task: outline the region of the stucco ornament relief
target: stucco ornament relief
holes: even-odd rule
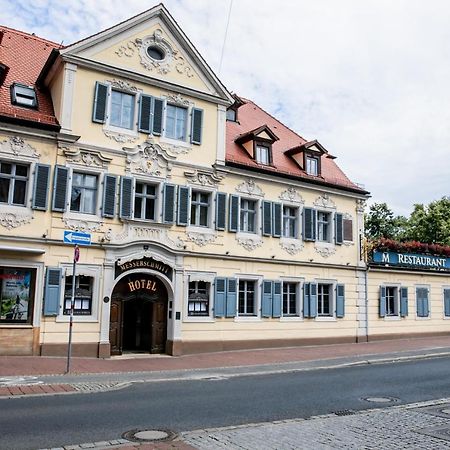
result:
[[[218,184],[224,177],[223,175],[216,172],[217,171],[211,172],[199,170],[193,171],[185,171],[184,173],[189,183],[196,184],[203,186],[207,186],[216,187]]]
[[[65,226],[71,230],[78,231],[92,232],[99,231],[104,223],[96,220],[90,220],[74,218],[64,215],[61,220],[64,222]]]
[[[279,196],[280,200],[294,203],[303,204],[304,204],[304,200],[299,192],[293,187],[289,187],[289,188],[282,192]]]
[[[85,150],[77,148],[71,147],[60,147],[63,151],[69,163],[77,164],[85,166],[90,167],[106,168],[108,164],[112,159],[112,158],[105,156],[100,152],[96,151]]]
[[[366,206],[366,200],[362,199],[357,199],[356,201],[357,207],[356,205],[356,210],[358,214],[364,214],[364,213]]]
[[[169,102],[174,103],[178,105],[186,107],[190,106],[192,102],[191,102],[183,97],[178,93],[177,94],[173,93],[166,93],[165,96]]]
[[[263,242],[261,238],[262,237],[256,236],[237,236],[236,239],[239,245],[240,245],[250,252],[253,251],[259,247],[262,246]]]
[[[336,208],[336,204],[335,203],[328,194],[324,193],[315,200],[314,203],[315,206],[327,208],[331,208],[335,209]]]
[[[0,225],[1,225],[9,230],[13,228],[16,228],[23,225],[30,223],[33,217],[31,210],[24,209],[23,211],[19,211],[14,208],[10,208],[6,206],[2,207],[2,211],[0,213]]]
[[[315,246],[315,251],[323,257],[326,258],[334,254],[335,254],[336,250],[334,246]]]
[[[0,145],[0,153],[8,155],[24,157],[33,158],[39,158],[41,155],[37,151],[37,150],[27,143],[21,137],[13,136],[8,139],[1,142]]]
[[[210,233],[206,233],[196,232],[191,231],[186,233],[188,240],[194,242],[196,245],[201,246],[205,246],[215,241],[217,237],[218,236],[214,233],[215,234]]]
[[[242,193],[247,195],[252,196],[264,197],[264,193],[260,187],[256,184],[254,180],[250,179],[248,179],[240,184],[235,188],[236,192]]]
[[[125,80],[111,79],[113,80],[107,80],[107,84],[108,83],[114,88],[115,88],[132,93],[136,93],[140,91],[140,89],[136,86]]]
[[[297,240],[283,239],[281,239],[279,244],[282,249],[292,256],[297,254],[305,247],[302,243]]]
[[[138,140],[138,136],[131,135],[125,134],[120,133],[106,129],[103,129],[103,133],[109,138],[119,143],[132,143]]]

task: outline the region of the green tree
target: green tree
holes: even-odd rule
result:
[[[398,224],[393,212],[386,203],[373,203],[370,207],[365,219],[365,234],[368,239],[373,240],[378,239],[382,237],[392,239],[396,239],[398,234]]]

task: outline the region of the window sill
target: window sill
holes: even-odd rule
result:
[[[234,318],[234,322],[261,322],[261,318],[257,316],[237,316]]]
[[[386,321],[398,321],[402,319],[402,317],[398,315],[394,316],[386,316],[383,318],[385,322]]]
[[[431,320],[431,315],[427,315],[429,316],[423,317],[416,316],[415,319],[415,320],[420,321],[427,320]]]
[[[199,317],[191,316],[186,316],[183,320],[184,323],[215,323],[215,319],[210,316]]]
[[[317,316],[315,319],[316,322],[335,322],[337,321],[336,317],[332,316]]]
[[[303,317],[299,316],[283,316],[279,318],[280,322],[304,322],[304,321]]]
[[[30,329],[34,327],[30,324],[22,324],[4,323],[0,323],[0,328],[11,328],[26,329]]]
[[[165,143],[171,145],[180,147],[191,148],[192,146],[193,145],[185,140],[179,140],[170,138],[163,136],[161,136],[160,139],[160,143]]]

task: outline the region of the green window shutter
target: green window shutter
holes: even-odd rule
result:
[[[104,180],[103,192],[102,213],[102,217],[115,217],[116,196],[117,176],[113,175],[105,175]]]
[[[238,230],[239,205],[239,200],[240,200],[239,196],[235,195],[230,195],[229,200],[230,203],[229,208],[229,225],[228,230],[231,232],[237,232]]]
[[[214,289],[214,317],[225,317],[226,290],[226,286],[227,278],[215,278]]]
[[[161,135],[162,131],[163,114],[164,108],[164,100],[158,99],[159,98],[154,98],[153,103],[153,118],[152,131],[154,135]]]
[[[190,187],[179,186],[178,189],[177,225],[187,226],[189,222],[189,207],[191,194],[190,193]]]
[[[43,316],[55,316],[59,314],[60,298],[61,286],[62,272],[62,268],[52,268],[48,267],[46,273],[44,293],[43,312]]]
[[[175,221],[175,190],[176,186],[171,184],[164,184],[163,205],[163,223],[173,224]]]
[[[273,284],[272,313],[272,317],[277,318],[281,317],[282,305],[282,283],[279,281],[275,281]]]
[[[237,308],[237,280],[234,278],[228,278],[227,283],[226,307],[226,317],[235,317]]]
[[[343,284],[337,284],[336,287],[336,317],[339,318],[343,318],[345,314],[345,285]]]
[[[68,183],[69,169],[65,167],[56,165],[54,173],[53,188],[53,192],[52,211],[63,212],[66,210],[66,203]]]
[[[120,206],[119,217],[122,219],[128,219],[132,218],[133,194],[133,178],[131,177],[122,176],[120,186]]]
[[[280,237],[281,235],[282,208],[280,203],[273,203],[273,220],[272,233],[273,237]]]
[[[203,125],[202,126],[203,118],[203,110],[197,108],[193,108],[192,110],[191,137],[191,143],[199,145],[200,144],[201,144],[202,135],[202,131]]]
[[[400,317],[404,317],[408,316],[408,288],[406,287],[401,287],[400,290]]]
[[[108,90],[108,85],[100,82],[96,82],[94,100],[92,121],[99,123],[105,123],[106,119],[106,109]]]
[[[315,283],[310,283],[310,288],[309,307],[310,317],[313,318],[317,316],[317,284]]]
[[[444,299],[444,313],[445,317],[450,317],[450,288],[445,288],[444,291],[443,295]]]
[[[335,213],[335,243],[338,244],[342,244],[344,239],[343,232],[343,214],[339,213]]]
[[[262,295],[261,310],[262,317],[271,317],[272,315],[272,296],[273,282],[264,280],[263,283]]]
[[[310,303],[310,283],[304,283],[303,288],[303,317],[309,318],[310,316],[310,307],[309,309]]]
[[[385,317],[386,315],[386,287],[384,286],[380,286],[380,290],[379,307],[379,316],[381,317]]]
[[[34,181],[33,193],[32,202],[32,208],[38,210],[47,210],[48,195],[50,175],[50,165],[44,164],[36,164],[35,168]]]
[[[150,134],[152,130],[152,120],[151,122],[152,114],[152,105],[153,99],[150,95],[141,94],[139,102],[139,117],[138,121],[139,127],[139,131],[144,132]]]
[[[269,201],[263,201],[262,210],[263,208],[263,235],[267,236],[271,236],[272,234],[272,203]]]
[[[311,208],[303,208],[303,239],[306,241],[315,241],[316,237],[316,213],[315,209]]]
[[[225,230],[226,222],[226,206],[227,194],[218,192],[216,194],[216,222],[215,224],[216,230],[224,231]]]

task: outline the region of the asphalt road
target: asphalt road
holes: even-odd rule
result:
[[[122,390],[92,394],[84,394],[0,399],[0,449],[36,449],[119,438],[123,432],[136,428],[147,429],[163,428],[178,431],[293,418],[302,418],[344,410],[361,410],[385,405],[366,402],[365,397],[394,397],[398,399],[397,404],[436,399],[450,396],[450,357],[388,364],[381,364],[281,374],[236,377],[223,379],[137,383]]]

